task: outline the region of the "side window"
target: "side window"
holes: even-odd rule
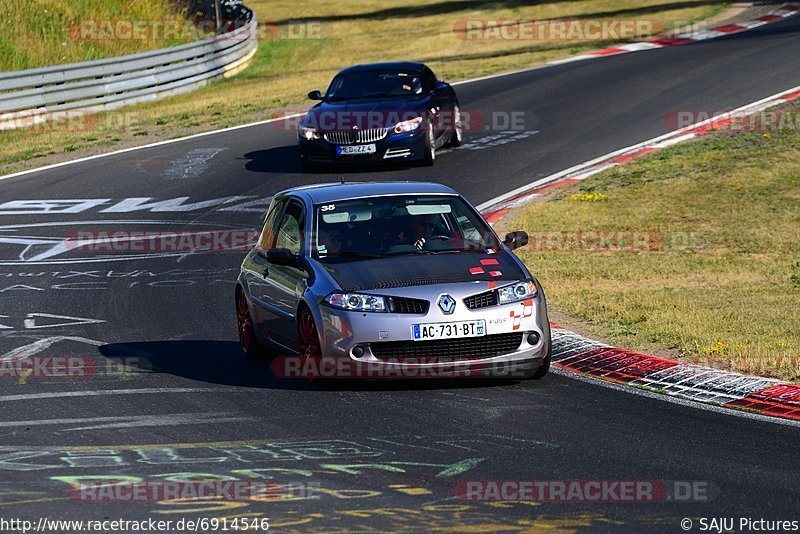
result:
[[[277,223],[277,219],[280,215],[286,202],[285,200],[280,200],[271,204],[271,207],[267,214],[259,241],[260,247],[265,250],[272,248],[275,241],[275,227]]]
[[[296,202],[290,203],[285,212],[277,231],[276,248],[287,248],[291,253],[296,255],[300,254],[302,243],[302,223],[303,221],[301,205]]]

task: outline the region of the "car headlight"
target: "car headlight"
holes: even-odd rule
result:
[[[318,140],[321,138],[321,134],[315,129],[310,127],[301,126],[299,133],[299,135],[307,140]]]
[[[498,300],[499,304],[504,304],[516,302],[532,298],[536,296],[538,291],[536,284],[532,281],[526,281],[503,287],[498,289]]]
[[[334,292],[327,296],[323,301],[332,307],[352,311],[387,312],[386,300],[381,296],[353,293],[346,293]]]
[[[422,122],[422,117],[418,117],[413,119],[401,122],[396,125],[393,130],[396,133],[401,133],[408,132],[418,129]]]

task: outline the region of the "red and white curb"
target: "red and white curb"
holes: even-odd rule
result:
[[[553,365],[581,374],[608,381],[640,388],[693,401],[743,410],[751,413],[800,421],[800,385],[776,380],[682,363],[659,357],[612,347],[560,328],[554,328],[552,332],[553,346]]]
[[[661,36],[645,41],[615,46],[551,62],[547,65],[561,64],[638,51],[661,48],[706,40],[737,33],[751,29],[795,15],[800,11],[800,4],[787,3],[774,10],[766,15],[750,21],[724,25],[712,28],[707,28],[666,36]]]
[[[498,221],[513,208],[526,204],[554,187],[576,182],[661,149],[692,139],[728,125],[747,116],[789,101],[800,99],[800,85],[777,94],[663,135],[616,151],[577,165],[560,172],[540,179],[476,206],[490,223]]]
[[[686,364],[663,358],[609,346],[557,327],[553,325],[553,366],[578,374],[718,407],[738,409],[750,413],[800,422],[800,384],[781,382],[777,380]],[[597,158],[536,181],[477,206],[487,220],[494,223],[511,210],[531,201],[550,188],[575,182],[668,146],[697,137],[753,113],[800,98],[799,86],[718,116]]]

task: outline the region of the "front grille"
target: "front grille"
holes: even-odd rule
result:
[[[519,332],[497,334],[479,337],[425,341],[406,341],[378,342],[369,344],[373,355],[380,360],[394,360],[401,361],[406,358],[425,359],[435,361],[456,361],[486,359],[517,351],[522,343],[523,333]]]
[[[423,314],[427,313],[429,306],[429,302],[426,300],[401,297],[389,297],[388,304],[389,311],[393,313],[410,314]]]
[[[466,305],[468,309],[477,309],[497,305],[497,294],[494,290],[470,296],[463,299],[464,304]]]
[[[342,145],[372,143],[380,140],[386,137],[388,133],[388,128],[386,128],[345,131],[333,131],[324,133],[325,140],[331,143]]]

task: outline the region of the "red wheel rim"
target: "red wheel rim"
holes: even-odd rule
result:
[[[300,349],[302,354],[307,357],[319,357],[321,352],[317,330],[312,316],[305,310],[300,317],[299,325]]]
[[[249,352],[253,344],[253,338],[252,323],[246,299],[242,293],[239,293],[237,300],[237,316],[238,330],[240,341],[242,348],[245,352]]]

